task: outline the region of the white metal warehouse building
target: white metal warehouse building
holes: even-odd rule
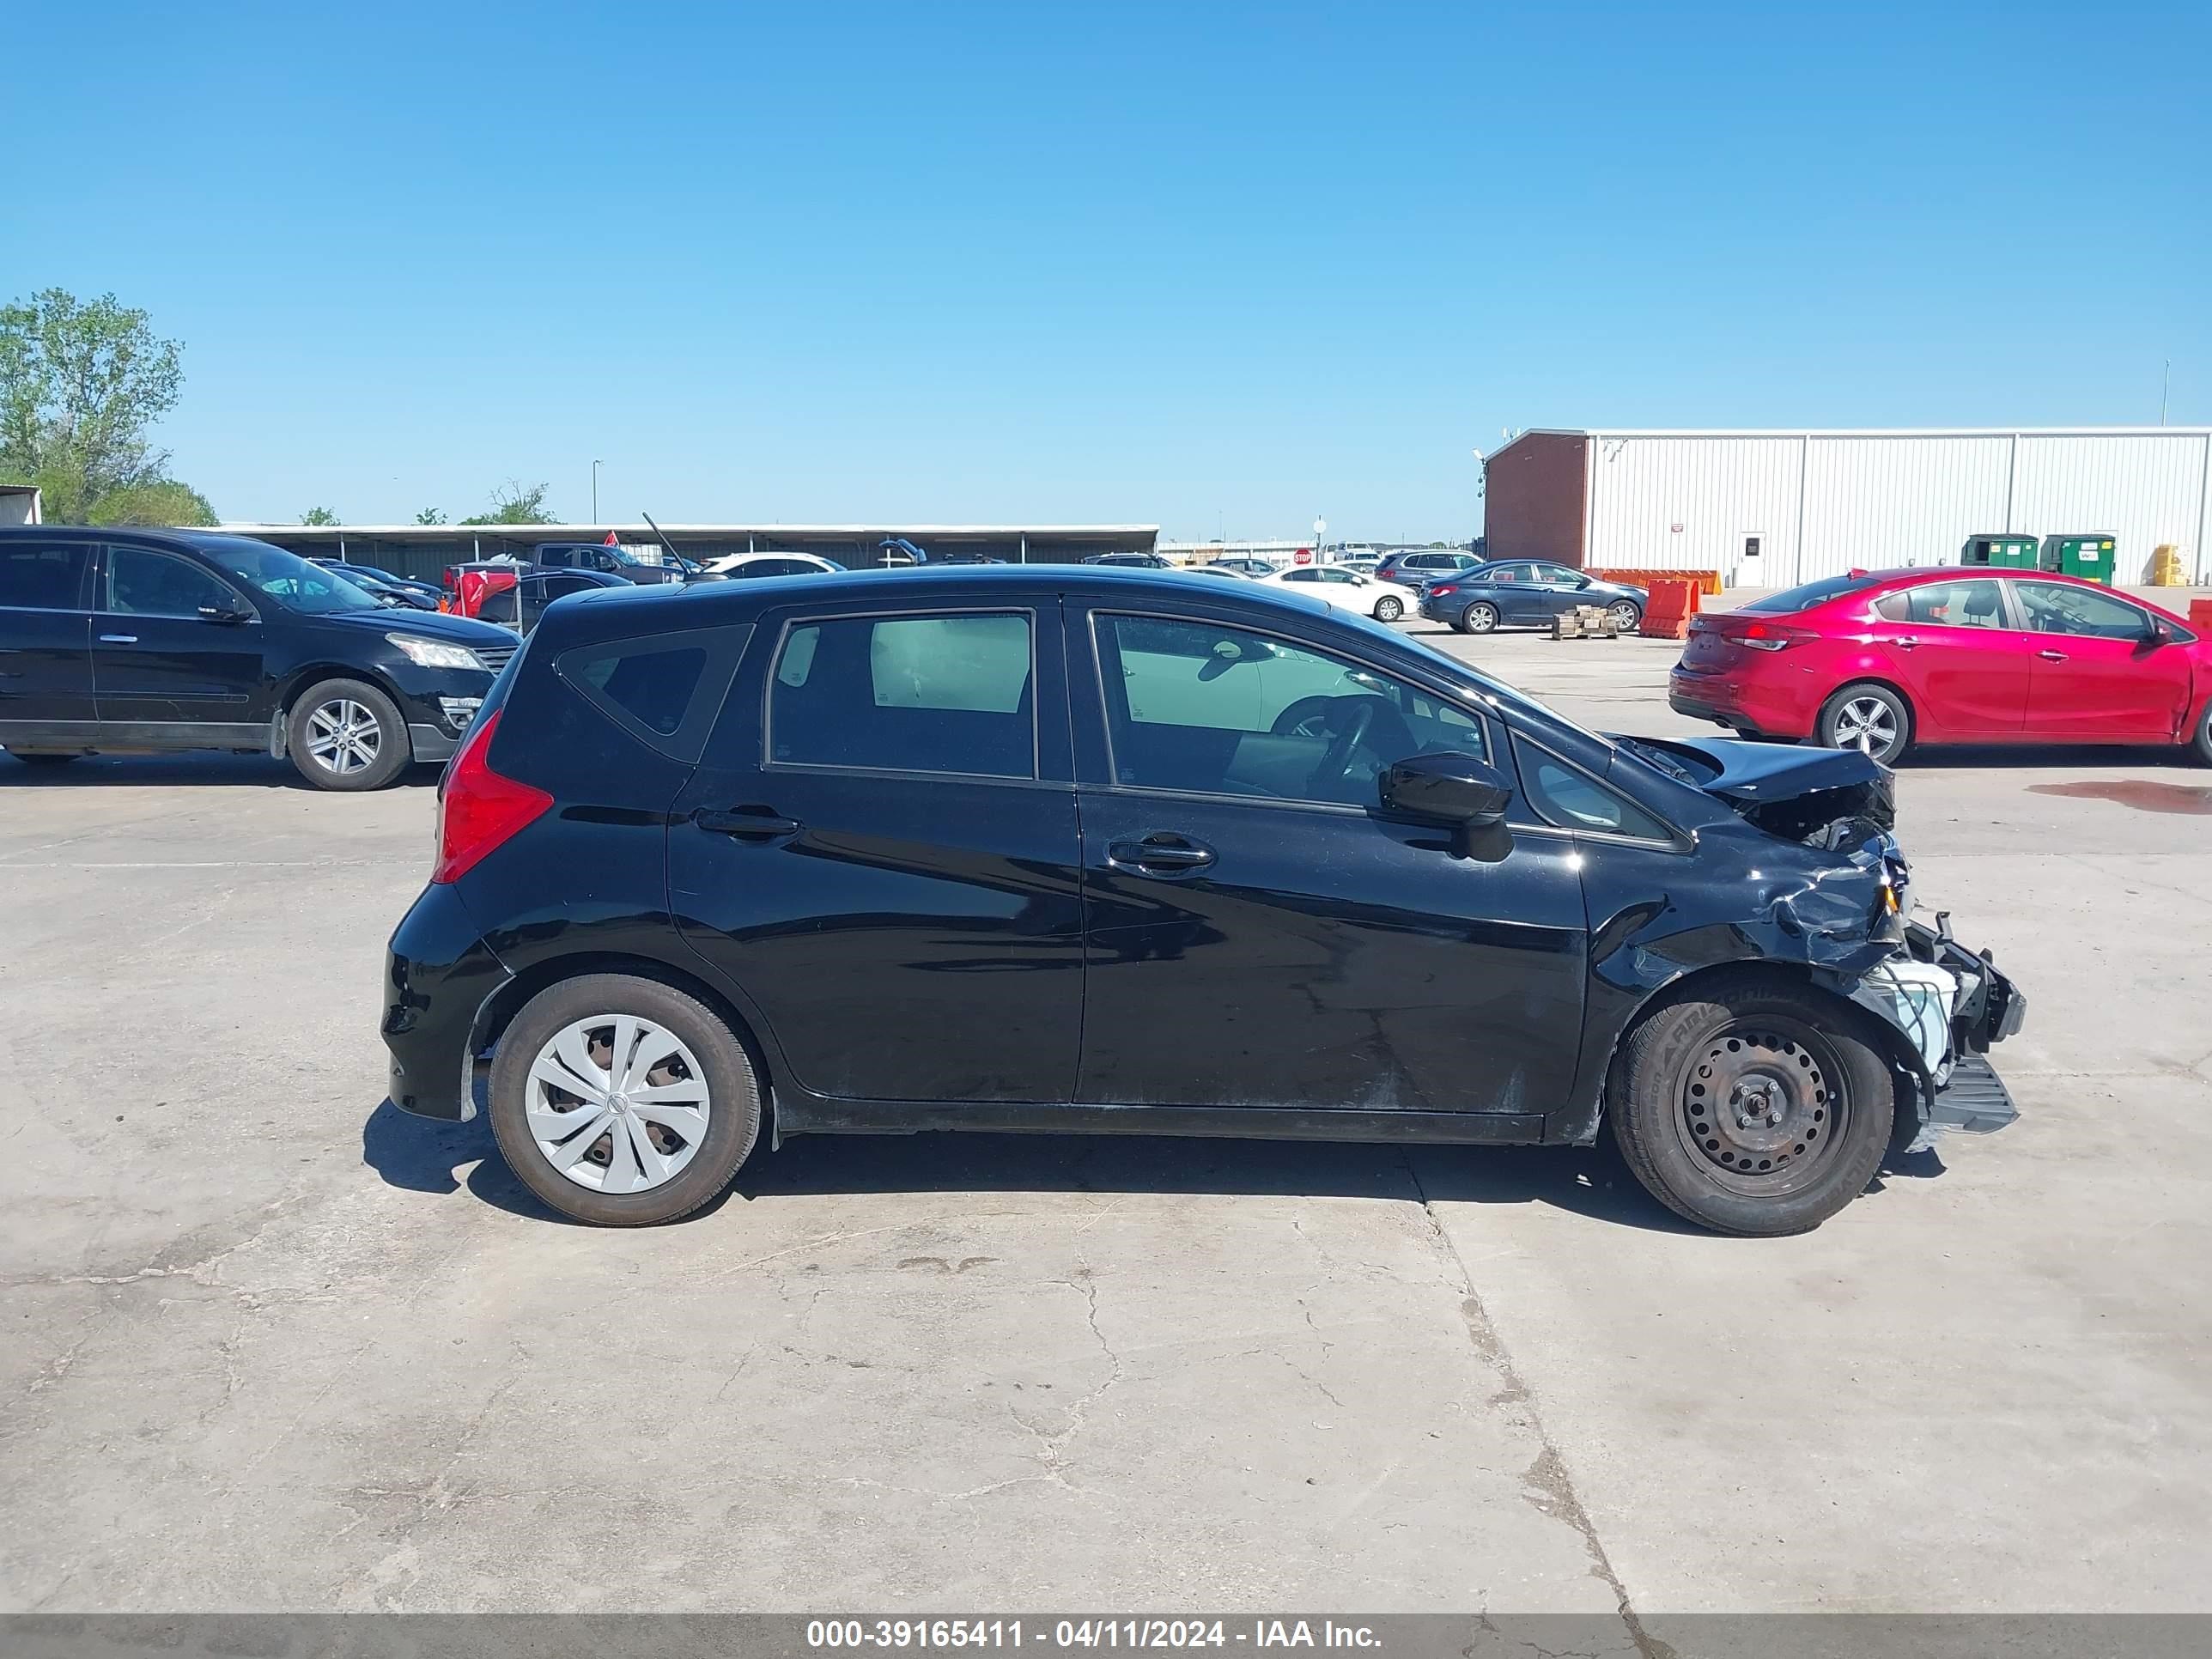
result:
[[[2172,427],[2013,429],[1709,430],[1529,430],[1505,444],[1486,461],[1486,532],[1492,558],[1540,557],[1597,568],[1717,570],[1729,585],[1785,586],[1858,568],[1957,562],[1965,542],[1977,533],[2107,533],[2117,538],[2117,580],[2142,582],[2157,545],[2177,545],[2185,574],[2204,580],[2209,507],[2212,507],[2212,428]]]

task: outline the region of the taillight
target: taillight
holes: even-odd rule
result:
[[[1454,583],[1431,584],[1427,590],[1432,596],[1448,596],[1458,591],[1458,585]]]
[[[1740,642],[1752,648],[1768,652],[1778,651],[1793,643],[1819,637],[1814,631],[1762,623],[1751,623],[1740,637]]]
[[[495,711],[472,729],[445,779],[439,805],[437,860],[430,878],[433,884],[453,883],[550,808],[554,798],[544,791],[500,775],[489,766],[487,753],[503,711]]]

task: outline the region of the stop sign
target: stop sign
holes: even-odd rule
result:
[[[1313,550],[1306,547],[1301,547],[1297,550],[1294,556],[1296,563],[1302,566],[1310,564],[1314,558]]]

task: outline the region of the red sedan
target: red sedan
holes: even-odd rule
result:
[[[1698,617],[1669,683],[1669,703],[1676,711],[1758,736],[1817,740],[1893,763],[1913,744],[2043,743],[2187,745],[2212,763],[2212,646],[2174,615],[2074,577],[1942,568],[1859,573],[1806,584],[1727,611]]]

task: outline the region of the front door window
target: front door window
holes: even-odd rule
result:
[[[1377,778],[1389,764],[1415,754],[1450,750],[1489,758],[1485,731],[1478,717],[1385,674],[1338,657],[1225,624],[1129,615],[1103,615],[1096,620],[1115,779],[1125,787],[1366,806],[1377,804]]]

